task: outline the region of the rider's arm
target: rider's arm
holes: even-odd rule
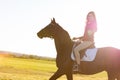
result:
[[[77,40],[76,39],[82,40],[83,39],[83,35],[82,37],[73,37],[73,40]]]

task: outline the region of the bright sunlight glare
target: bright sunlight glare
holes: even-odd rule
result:
[[[2,51],[8,51],[21,53],[37,55],[41,56],[56,57],[56,50],[54,44],[54,40],[48,39],[49,38],[39,39],[36,34],[36,33],[50,23],[51,18],[55,18],[57,23],[58,23],[70,34],[71,38],[83,35],[85,26],[86,16],[89,11],[94,11],[96,15],[98,26],[98,30],[95,35],[95,39],[96,47],[100,47],[111,46],[115,47],[120,48],[120,38],[119,36],[120,32],[119,30],[120,24],[119,18],[120,20],[119,1],[118,3],[119,0],[73,0],[31,0],[0,0],[0,49]]]

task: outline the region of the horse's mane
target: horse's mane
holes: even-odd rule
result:
[[[73,43],[68,32],[62,28],[58,23],[57,25],[57,30],[58,28],[57,33],[57,41],[56,39],[57,53],[58,53],[57,56],[56,60],[57,62],[57,66],[60,67],[65,61],[70,60],[71,60],[70,56],[72,48]],[[59,47],[59,48],[58,49],[58,47]],[[64,56],[64,57],[63,58],[63,56]]]
[[[62,38],[64,35],[64,39],[65,39],[69,40],[67,39],[71,40],[69,33],[64,29],[57,23],[55,24],[59,27],[57,27],[58,29],[57,33],[58,31],[60,36],[61,34]]]

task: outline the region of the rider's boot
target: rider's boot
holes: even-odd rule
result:
[[[79,64],[75,64],[73,67],[73,71],[75,72],[79,72],[79,67],[80,65]]]

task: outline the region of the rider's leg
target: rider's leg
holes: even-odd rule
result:
[[[88,47],[94,43],[95,42],[88,41],[84,41],[84,42],[75,47],[74,50],[75,58],[78,65],[80,65],[80,53],[79,52],[84,49]]]

